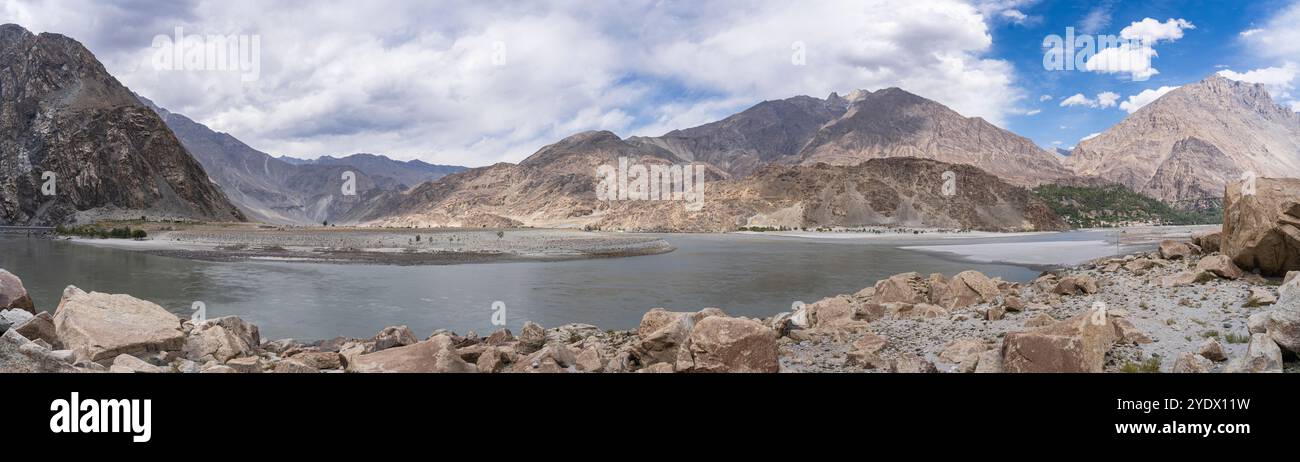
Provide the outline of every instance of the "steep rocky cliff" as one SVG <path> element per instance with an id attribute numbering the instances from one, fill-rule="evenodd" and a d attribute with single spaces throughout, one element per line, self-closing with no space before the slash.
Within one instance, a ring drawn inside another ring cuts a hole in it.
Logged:
<path id="1" fill-rule="evenodd" d="M 0 223 L 47 224 L 107 217 L 137 217 L 144 215 L 223 221 L 243 220 L 245 216 L 236 209 L 155 113 L 141 104 L 122 84 L 108 74 L 92 53 L 75 40 L 59 34 L 33 34 L 18 25 L 0 25 Z M 46 184 L 53 184 L 53 195 L 43 194 Z"/>

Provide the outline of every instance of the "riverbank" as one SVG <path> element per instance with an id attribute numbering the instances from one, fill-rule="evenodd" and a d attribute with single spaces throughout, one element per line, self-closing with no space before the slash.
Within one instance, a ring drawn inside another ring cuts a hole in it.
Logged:
<path id="1" fill-rule="evenodd" d="M 649 255 L 671 252 L 674 248 L 664 240 L 651 236 L 597 233 L 574 230 L 532 229 L 413 229 L 330 227 L 307 228 L 241 224 L 150 224 L 137 222 L 133 225 L 148 232 L 149 238 L 143 240 L 72 238 L 74 243 L 145 252 L 154 255 L 209 261 L 269 261 L 406 265 L 431 265 L 515 261 L 552 261 Z"/>
<path id="2" fill-rule="evenodd" d="M 1008 282 L 969 270 L 951 277 L 903 272 L 856 292 L 827 298 L 774 316 L 759 318 L 732 316 L 714 307 L 686 313 L 651 308 L 634 330 L 603 330 L 594 325 L 570 324 L 547 329 L 528 321 L 517 335 L 504 328 L 487 335 L 436 330 L 423 339 L 405 326 L 391 326 L 368 338 L 338 338 L 309 342 L 261 339 L 258 327 L 233 316 L 207 320 L 183 320 L 152 303 L 128 296 L 87 293 L 69 286 L 55 312 L 33 315 L 19 309 L 2 312 L 9 325 L 0 349 L 0 370 L 15 372 L 857 372 L 1265 372 L 1297 371 L 1296 352 L 1300 345 L 1300 279 L 1294 271 L 1284 280 L 1265 279 L 1242 271 L 1221 255 L 1193 244 L 1165 241 L 1157 251 L 1103 259 L 1044 275 L 1029 283 Z"/>

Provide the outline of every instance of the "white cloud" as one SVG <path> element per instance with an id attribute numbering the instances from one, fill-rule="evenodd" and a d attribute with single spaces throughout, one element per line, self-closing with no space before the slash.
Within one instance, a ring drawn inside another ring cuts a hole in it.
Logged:
<path id="1" fill-rule="evenodd" d="M 1119 105 L 1120 109 L 1124 110 L 1131 114 L 1178 87 L 1174 86 L 1163 86 L 1157 89 L 1149 89 L 1128 97 L 1127 100 Z"/>
<path id="2" fill-rule="evenodd" d="M 1251 48 L 1254 53 L 1264 57 L 1273 58 L 1279 58 L 1293 62 L 1300 61 L 1300 26 L 1300 2 L 1293 2 L 1267 21 L 1262 27 L 1252 29 L 1242 32 L 1240 36 Z"/>
<path id="3" fill-rule="evenodd" d="M 1148 45 L 1153 45 L 1160 41 L 1175 41 L 1182 38 L 1184 34 L 1184 30 L 1196 28 L 1194 24 L 1184 19 L 1175 19 L 1171 18 L 1162 23 L 1155 19 L 1149 17 L 1133 23 L 1121 30 L 1121 37 L 1132 40 L 1139 40 Z"/>
<path id="4" fill-rule="evenodd" d="M 1092 133 L 1080 139 L 1080 142 L 1086 141 L 1101 135 L 1101 133 Z"/>
<path id="5" fill-rule="evenodd" d="M 1104 108 L 1109 107 L 1113 107 L 1116 105 L 1116 101 L 1120 98 L 1119 94 L 1112 92 L 1102 92 L 1097 95 L 1097 100 L 1098 106 Z"/>
<path id="6" fill-rule="evenodd" d="M 519 4 L 502 0 L 413 2 L 324 0 L 307 8 L 295 3 L 246 0 L 175 0 L 127 7 L 89 0 L 31 3 L 0 0 L 0 22 L 17 22 L 33 30 L 63 33 L 84 42 L 120 81 L 163 106 L 231 134 L 265 152 L 305 157 L 366 152 L 473 166 L 521 159 L 544 145 L 583 129 L 610 129 L 621 135 L 653 134 L 714 120 L 763 100 L 897 86 L 1002 126 L 1007 117 L 1024 112 L 1017 103 L 1026 96 L 1014 85 L 1014 67 L 1005 60 L 988 58 L 993 40 L 987 24 L 1034 2 L 1010 1 L 970 4 L 954 0 L 843 0 L 812 3 L 757 0 L 741 8 L 719 2 L 680 4 L 658 0 L 611 2 L 538 1 Z M 261 79 L 242 83 L 236 73 L 155 71 L 150 64 L 152 38 L 178 27 L 199 34 L 258 34 L 261 41 Z M 504 44 L 505 66 L 492 65 L 496 44 Z M 791 59 L 801 45 L 807 65 L 795 66 Z"/>
<path id="7" fill-rule="evenodd" d="M 1281 66 L 1256 69 L 1241 73 L 1230 70 L 1224 70 L 1217 72 L 1221 76 L 1234 80 L 1265 85 L 1274 99 L 1285 100 L 1292 98 L 1291 91 L 1295 88 L 1293 83 L 1300 74 L 1300 66 L 1294 63 L 1288 62 Z"/>
<path id="8" fill-rule="evenodd" d="M 1086 70 L 1094 72 L 1107 73 L 1129 73 L 1133 81 L 1144 81 L 1160 72 L 1151 65 L 1151 59 L 1159 55 L 1151 46 L 1140 46 L 1126 43 L 1116 47 L 1104 48 L 1088 59 L 1085 64 Z"/>
<path id="9" fill-rule="evenodd" d="M 1027 116 L 1033 116 L 1038 114 L 1042 111 L 1038 109 L 1034 109 L 1032 110 L 1026 111 L 1025 114 Z"/>
<path id="10" fill-rule="evenodd" d="M 1120 96 L 1116 93 L 1107 91 L 1099 93 L 1095 99 L 1088 97 L 1082 93 L 1078 93 L 1062 100 L 1059 105 L 1060 107 L 1081 106 L 1092 108 L 1103 108 L 1114 107 Z"/>
<path id="11" fill-rule="evenodd" d="M 1160 42 L 1172 42 L 1182 38 L 1185 30 L 1195 29 L 1195 25 L 1183 19 L 1169 19 L 1162 23 L 1152 18 L 1146 18 L 1132 23 L 1121 31 L 1120 38 L 1129 40 L 1114 46 L 1100 46 L 1100 50 L 1086 61 L 1085 69 L 1092 72 L 1128 74 L 1133 81 L 1145 81 L 1160 72 L 1150 62 L 1159 55 L 1153 47 Z"/>
<path id="12" fill-rule="evenodd" d="M 1042 102 L 1048 101 L 1054 98 L 1050 95 L 1044 94 L 1039 97 L 1039 101 Z"/>

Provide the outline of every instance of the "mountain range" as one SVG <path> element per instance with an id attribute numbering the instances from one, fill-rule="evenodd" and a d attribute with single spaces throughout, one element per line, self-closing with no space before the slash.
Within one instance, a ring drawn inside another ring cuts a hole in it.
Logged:
<path id="1" fill-rule="evenodd" d="M 766 101 L 718 121 L 657 136 L 621 138 L 610 132 L 582 132 L 544 147 L 521 162 L 467 169 L 365 154 L 304 160 L 270 155 L 133 94 L 105 72 L 94 56 L 70 38 L 49 34 L 34 35 L 15 25 L 0 28 L 0 93 L 6 137 L 0 140 L 0 220 L 7 222 L 61 222 L 77 219 L 91 210 L 149 210 L 208 220 L 251 220 L 289 224 L 328 222 L 384 226 L 533 226 L 676 231 L 726 231 L 743 227 L 900 226 L 1008 230 L 1061 229 L 1062 221 L 1026 189 L 1046 185 L 1119 185 L 1172 204 L 1222 195 L 1225 184 L 1248 171 L 1264 176 L 1296 176 L 1300 169 L 1300 116 L 1272 101 L 1264 87 L 1213 76 L 1170 92 L 1069 152 L 1043 150 L 1029 140 L 977 118 L 966 117 L 934 101 L 897 88 Z M 598 200 L 598 169 L 621 161 L 647 166 L 702 165 L 706 197 L 702 208 L 691 209 L 679 201 Z M 70 179 L 68 195 L 44 202 L 38 192 L 40 171 L 51 169 Z M 356 177 L 356 196 L 339 194 L 347 172 Z M 954 195 L 941 191 L 945 181 L 956 186 Z"/>

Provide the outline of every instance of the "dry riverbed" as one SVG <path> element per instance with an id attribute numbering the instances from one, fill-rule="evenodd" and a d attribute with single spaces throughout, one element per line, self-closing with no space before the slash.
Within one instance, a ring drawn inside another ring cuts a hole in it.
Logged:
<path id="1" fill-rule="evenodd" d="M 416 265 L 511 261 L 543 261 L 647 255 L 671 252 L 674 248 L 659 237 L 549 229 L 413 229 L 332 227 L 309 228 L 240 224 L 128 224 L 134 228 L 147 230 L 149 238 L 141 240 L 74 238 L 75 242 L 145 252 L 157 255 L 212 261 L 250 261 L 265 260 L 328 263 L 351 263 Z"/>

